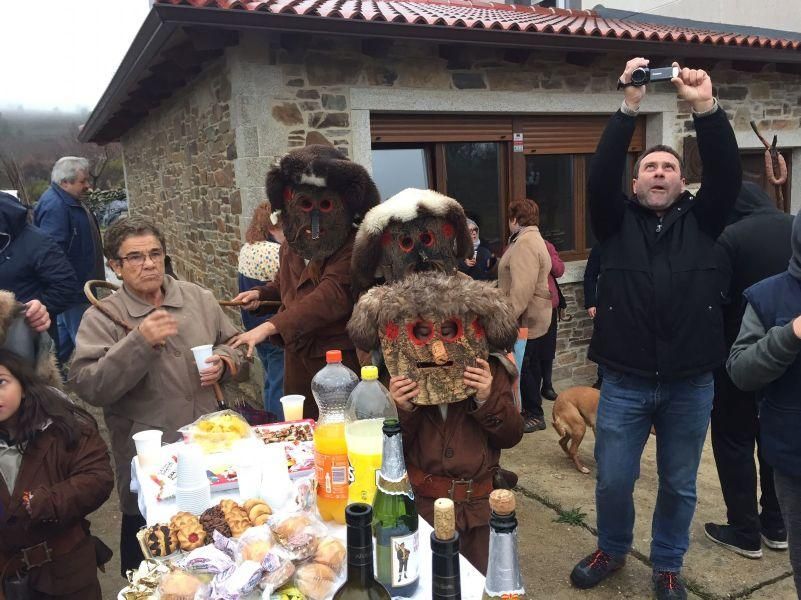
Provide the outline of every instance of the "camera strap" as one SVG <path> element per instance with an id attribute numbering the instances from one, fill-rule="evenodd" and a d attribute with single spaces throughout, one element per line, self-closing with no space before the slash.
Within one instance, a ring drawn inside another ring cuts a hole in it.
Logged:
<path id="1" fill-rule="evenodd" d="M 622 82 L 622 80 L 618 79 L 617 86 L 617 90 L 620 90 L 629 87 L 641 87 L 642 85 L 643 84 L 639 85 L 632 82 L 626 83 Z"/>

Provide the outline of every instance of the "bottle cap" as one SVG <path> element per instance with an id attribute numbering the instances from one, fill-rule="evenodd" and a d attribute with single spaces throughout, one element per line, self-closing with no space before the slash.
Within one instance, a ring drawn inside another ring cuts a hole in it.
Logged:
<path id="1" fill-rule="evenodd" d="M 333 363 L 342 362 L 342 355 L 341 350 L 330 350 L 326 352 L 326 363 Z"/>
<path id="2" fill-rule="evenodd" d="M 361 376 L 362 380 L 378 380 L 378 368 L 375 366 L 369 365 L 361 367 Z"/>
<path id="3" fill-rule="evenodd" d="M 382 430 L 384 435 L 391 436 L 401 433 L 401 429 L 399 421 L 397 418 L 386 418 L 384 420 Z"/>
<path id="4" fill-rule="evenodd" d="M 373 516 L 372 512 L 372 508 L 369 504 L 361 503 L 352 503 L 346 506 L 345 511 L 346 525 L 353 527 L 365 527 L 371 525 Z"/>
<path id="5" fill-rule="evenodd" d="M 498 489 L 491 492 L 489 499 L 491 510 L 496 514 L 500 516 L 511 515 L 515 510 L 515 497 L 512 491 L 505 489 Z"/>
<path id="6" fill-rule="evenodd" d="M 443 541 L 450 540 L 455 536 L 455 510 L 453 501 L 447 498 L 439 498 L 434 503 L 434 530 L 436 538 Z"/>

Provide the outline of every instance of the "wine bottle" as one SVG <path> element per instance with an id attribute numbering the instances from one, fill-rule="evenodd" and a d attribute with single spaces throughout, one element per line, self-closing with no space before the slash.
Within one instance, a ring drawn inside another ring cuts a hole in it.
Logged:
<path id="1" fill-rule="evenodd" d="M 383 435 L 382 465 L 378 476 L 376 493 L 373 503 L 373 529 L 376 541 L 377 567 L 377 577 L 387 588 L 393 596 L 411 597 L 418 586 L 419 566 L 418 516 L 413 493 L 404 462 L 401 430 L 398 419 L 389 418 L 384 420 Z"/>
<path id="2" fill-rule="evenodd" d="M 489 499 L 491 511 L 490 526 L 489 554 L 490 558 L 482 600 L 489 600 L 495 598 L 502 598 L 506 600 L 522 600 L 526 598 L 518 560 L 517 523 L 515 512 L 515 496 L 510 490 L 498 489 L 492 492 Z"/>
<path id="3" fill-rule="evenodd" d="M 390 595 L 382 584 L 375 580 L 373 563 L 372 508 L 369 504 L 359 503 L 354 503 L 347 506 L 345 510 L 345 516 L 347 528 L 347 579 L 333 595 L 333 600 L 390 600 Z"/>
<path id="4" fill-rule="evenodd" d="M 453 501 L 446 498 L 440 498 L 434 502 L 434 530 L 431 534 L 430 539 L 432 555 L 432 587 L 431 596 L 432 600 L 461 600 L 459 556 L 459 535 L 455 528 L 455 510 Z"/>

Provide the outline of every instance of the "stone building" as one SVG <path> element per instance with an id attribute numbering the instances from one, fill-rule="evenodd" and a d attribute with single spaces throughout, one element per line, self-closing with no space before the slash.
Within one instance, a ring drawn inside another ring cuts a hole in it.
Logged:
<path id="1" fill-rule="evenodd" d="M 742 35 L 603 18 L 591 11 L 574 11 L 455 0 L 379 1 L 268 0 L 260 3 L 223 0 L 157 0 L 110 85 L 81 133 L 83 141 L 122 142 L 131 211 L 153 218 L 163 226 L 177 273 L 208 287 L 221 297 L 234 294 L 237 254 L 250 212 L 263 199 L 266 168 L 290 148 L 310 143 L 331 143 L 372 171 L 384 198 L 407 186 L 431 187 L 457 198 L 480 224 L 483 239 L 498 252 L 507 236 L 505 209 L 511 199 L 530 196 L 540 203 L 544 236 L 554 242 L 569 266 L 562 283 L 576 318 L 561 329 L 556 377 L 590 379 L 595 371 L 586 362 L 586 346 L 593 327 L 584 316 L 580 279 L 592 239 L 585 197 L 587 164 L 608 116 L 620 106 L 622 94 L 614 87 L 628 57 L 643 55 L 655 66 L 678 62 L 710 70 L 719 100 L 733 122 L 748 177 L 764 183 L 763 148 L 748 123 L 753 119 L 766 136 L 776 133 L 791 174 L 783 189 L 786 211 L 801 206 L 801 40 Z M 665 83 L 650 86 L 630 149 L 630 168 L 639 151 L 655 143 L 667 143 L 685 152 L 690 183 L 699 181 L 690 110 Z"/>

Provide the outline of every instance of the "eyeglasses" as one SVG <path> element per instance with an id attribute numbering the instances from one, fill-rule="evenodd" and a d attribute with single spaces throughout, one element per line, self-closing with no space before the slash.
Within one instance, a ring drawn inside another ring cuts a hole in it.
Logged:
<path id="1" fill-rule="evenodd" d="M 119 261 L 128 261 L 129 265 L 136 267 L 140 267 L 143 266 L 148 258 L 154 263 L 158 263 L 164 259 L 164 252 L 161 250 L 153 250 L 146 254 L 137 252 L 131 253 L 123 257 L 119 257 Z"/>
<path id="2" fill-rule="evenodd" d="M 477 233 L 478 231 L 478 229 L 476 228 L 469 228 L 469 232 L 473 233 Z"/>

